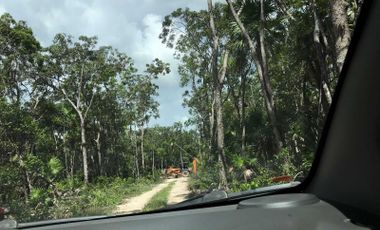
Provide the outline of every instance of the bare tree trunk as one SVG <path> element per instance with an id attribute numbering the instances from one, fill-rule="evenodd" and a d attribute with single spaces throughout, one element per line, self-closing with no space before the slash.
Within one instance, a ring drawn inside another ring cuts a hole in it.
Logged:
<path id="1" fill-rule="evenodd" d="M 134 159 L 135 157 L 135 164 L 137 176 L 137 178 L 140 178 L 139 161 L 138 163 L 138 151 L 137 146 L 136 144 L 135 154 Z"/>
<path id="2" fill-rule="evenodd" d="M 85 184 L 88 184 L 89 182 L 88 165 L 86 142 L 85 124 L 84 118 L 81 116 L 80 115 L 80 120 L 81 138 L 81 146 L 83 161 L 83 166 L 84 180 Z"/>
<path id="3" fill-rule="evenodd" d="M 30 193 L 31 192 L 33 188 L 30 176 L 28 171 L 26 170 L 28 169 L 24 169 L 26 182 L 27 182 L 28 189 L 29 195 Z"/>
<path id="4" fill-rule="evenodd" d="M 216 141 L 215 142 L 216 137 L 215 122 L 216 124 L 215 115 L 215 96 L 213 91 L 212 98 L 211 108 L 210 115 L 210 120 L 209 118 L 210 126 L 210 146 L 209 144 L 210 155 L 211 157 L 214 153 L 216 148 L 215 149 L 215 145 Z"/>
<path id="5" fill-rule="evenodd" d="M 275 139 L 276 154 L 283 147 L 282 138 L 278 126 L 276 114 L 276 110 L 274 102 L 274 98 L 270 82 L 267 61 L 265 43 L 265 30 L 264 32 L 265 25 L 264 2 L 264 0 L 260 0 L 260 19 L 261 23 L 259 31 L 260 49 L 261 56 L 262 70 L 264 86 L 266 94 L 267 102 L 267 108 L 272 125 L 273 132 Z"/>
<path id="6" fill-rule="evenodd" d="M 245 152 L 246 140 L 246 120 L 245 103 L 245 96 L 246 78 L 247 76 L 245 74 L 243 77 L 242 75 L 241 90 L 241 119 L 240 123 L 241 129 L 241 149 L 243 153 Z"/>
<path id="7" fill-rule="evenodd" d="M 152 154 L 152 175 L 154 178 L 155 164 L 155 154 L 153 149 Z"/>
<path id="8" fill-rule="evenodd" d="M 137 174 L 137 178 L 141 177 L 140 176 L 140 172 L 138 158 L 138 149 L 137 136 L 135 132 L 134 136 L 135 136 L 134 140 L 135 148 L 135 152 L 134 156 L 135 160 L 135 165 Z M 132 128 L 130 127 L 131 132 L 132 132 Z"/>
<path id="9" fill-rule="evenodd" d="M 140 128 L 141 131 L 140 136 L 140 142 L 141 140 L 140 144 L 141 158 L 142 172 L 144 172 L 145 168 L 145 162 L 144 147 L 144 124 L 142 124 Z"/>
<path id="10" fill-rule="evenodd" d="M 212 67 L 212 73 L 214 85 L 213 89 L 214 89 L 215 108 L 216 116 L 217 146 L 218 158 L 218 162 L 220 166 L 219 173 L 219 188 L 224 188 L 222 189 L 228 190 L 228 185 L 226 171 L 226 165 L 224 149 L 224 134 L 223 113 L 221 93 L 222 91 L 222 86 L 224 79 L 226 71 L 228 56 L 228 51 L 226 51 L 224 57 L 224 61 L 221 73 L 219 76 L 218 69 L 219 38 L 217 34 L 214 21 L 212 0 L 208 0 L 209 21 L 212 34 L 212 59 L 211 63 Z"/>
<path id="11" fill-rule="evenodd" d="M 321 90 L 323 90 L 323 95 L 329 106 L 332 102 L 332 97 L 330 89 L 326 82 L 328 78 L 328 72 L 325 60 L 323 53 L 323 48 L 320 39 L 321 34 L 320 21 L 316 11 L 316 7 L 315 0 L 313 0 L 312 3 L 312 7 L 314 22 L 314 33 L 313 31 L 314 40 L 315 48 L 316 46 L 317 57 L 319 64 L 321 74 L 320 81 L 321 86 Z"/>
<path id="12" fill-rule="evenodd" d="M 224 136 L 224 128 L 223 113 L 222 92 L 223 85 L 226 73 L 229 55 L 229 51 L 227 49 L 224 53 L 223 58 L 223 63 L 221 71 L 218 77 L 217 87 L 215 99 L 216 100 L 217 124 L 217 137 L 218 155 L 221 157 L 222 163 L 221 177 L 225 180 L 225 185 L 222 184 L 222 188 L 227 189 L 228 189 L 227 176 L 226 178 L 227 166 L 225 152 L 224 147 L 225 149 Z"/>
<path id="13" fill-rule="evenodd" d="M 66 133 L 64 133 L 63 138 L 63 149 L 65 161 L 65 170 L 67 178 L 70 178 L 69 161 L 68 157 L 69 153 L 69 150 L 67 146 L 66 139 Z"/>
<path id="14" fill-rule="evenodd" d="M 262 89 L 266 107 L 268 114 L 269 119 L 272 127 L 272 131 L 275 139 L 275 154 L 279 152 L 283 145 L 282 138 L 278 126 L 277 118 L 275 112 L 276 110 L 274 102 L 274 98 L 271 86 L 269 79 L 269 76 L 266 64 L 266 55 L 264 43 L 265 39 L 264 32 L 264 27 L 263 25 L 265 21 L 264 12 L 263 0 L 261 0 L 261 11 L 260 16 L 262 24 L 259 32 L 260 42 L 261 56 L 259 57 L 256 51 L 256 42 L 253 41 L 245 27 L 241 21 L 232 4 L 231 0 L 226 0 L 229 6 L 234 18 L 238 25 L 249 46 L 250 52 L 255 63 L 260 82 L 261 82 Z"/>
<path id="15" fill-rule="evenodd" d="M 71 178 L 74 178 L 74 173 L 75 161 L 75 157 L 76 153 L 75 150 L 72 156 L 71 155 L 70 164 L 70 174 Z"/>
<path id="16" fill-rule="evenodd" d="M 28 202 L 30 196 L 31 190 L 32 192 L 33 187 L 31 183 L 30 176 L 27 170 L 27 169 L 24 168 L 23 171 L 24 171 L 24 175 L 26 183 L 24 184 L 24 188 L 25 202 Z"/>
<path id="17" fill-rule="evenodd" d="M 246 86 L 246 82 L 248 71 L 247 72 L 240 75 L 240 82 L 238 94 L 236 96 L 233 85 L 230 87 L 229 92 L 233 99 L 235 108 L 239 122 L 240 135 L 241 141 L 241 152 L 244 153 L 245 151 L 246 130 L 246 123 L 245 118 L 246 120 L 245 113 L 245 105 L 246 103 L 245 98 Z"/>
<path id="18" fill-rule="evenodd" d="M 18 152 L 18 154 L 20 157 L 18 161 L 19 166 L 21 170 L 23 173 L 24 178 L 26 183 L 25 182 L 23 187 L 24 187 L 23 191 L 25 196 L 25 202 L 28 202 L 29 197 L 31 192 L 33 188 L 30 176 L 28 171 L 26 167 L 25 166 L 23 151 L 22 150 Z"/>
<path id="19" fill-rule="evenodd" d="M 350 42 L 351 36 L 347 19 L 347 9 L 348 3 L 344 0 L 330 0 L 331 20 L 332 20 L 335 42 L 335 50 L 336 54 L 338 70 L 340 71 L 342 68 L 347 52 Z"/>
<path id="20" fill-rule="evenodd" d="M 102 157 L 101 151 L 101 147 L 100 138 L 101 134 L 100 131 L 101 133 L 100 127 L 97 133 L 97 138 L 95 139 L 97 152 L 98 158 L 99 174 L 101 177 L 103 174 Z"/>
<path id="21" fill-rule="evenodd" d="M 64 131 L 62 135 L 62 145 L 64 157 L 64 171 L 66 175 L 67 178 L 71 177 L 69 175 L 69 169 L 68 154 L 69 152 L 67 147 L 66 138 L 66 131 Z"/>
<path id="22" fill-rule="evenodd" d="M 64 153 L 65 170 L 66 177 L 69 178 L 69 171 L 68 160 L 68 156 L 67 149 L 64 145 L 63 149 Z"/>
<path id="23" fill-rule="evenodd" d="M 180 148 L 180 157 L 181 169 L 185 168 L 184 167 L 183 156 L 182 155 L 182 151 Z"/>
<path id="24" fill-rule="evenodd" d="M 241 137 L 241 149 L 243 153 L 245 153 L 246 143 L 246 125 L 244 120 L 242 124 Z"/>

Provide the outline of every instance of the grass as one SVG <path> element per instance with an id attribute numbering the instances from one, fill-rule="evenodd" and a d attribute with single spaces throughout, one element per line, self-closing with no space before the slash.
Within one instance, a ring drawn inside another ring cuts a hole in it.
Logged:
<path id="1" fill-rule="evenodd" d="M 14 216 L 20 223 L 35 221 L 76 217 L 98 215 L 106 215 L 111 214 L 118 204 L 122 203 L 125 198 L 129 198 L 138 195 L 151 189 L 158 183 L 160 183 L 160 179 L 156 178 L 142 178 L 137 180 L 130 178 L 128 179 L 116 177 L 98 177 L 94 182 L 86 186 L 83 185 L 80 179 L 74 178 L 60 181 L 56 184 L 58 191 L 62 194 L 53 202 L 53 198 L 49 196 L 48 191 L 40 190 L 35 189 L 33 198 L 29 205 L 20 205 L 16 202 L 12 207 L 16 214 Z"/>
<path id="2" fill-rule="evenodd" d="M 92 190 L 92 194 L 93 198 L 90 202 L 90 207 L 86 210 L 86 214 L 98 215 L 101 214 L 108 214 L 112 213 L 112 210 L 125 199 L 138 195 L 151 189 L 156 183 L 150 180 L 141 179 L 129 184 L 126 180 L 124 183 L 111 183 L 105 186 Z"/>
<path id="3" fill-rule="evenodd" d="M 144 211 L 149 211 L 158 209 L 163 208 L 167 206 L 168 198 L 169 194 L 172 189 L 173 185 L 174 187 L 174 182 L 171 182 L 171 183 L 154 195 L 150 200 L 145 206 L 143 210 Z"/>
<path id="4" fill-rule="evenodd" d="M 68 197 L 60 202 L 59 207 L 54 209 L 54 218 L 66 218 L 80 216 L 103 215 L 111 214 L 117 205 L 121 203 L 125 198 L 129 198 L 140 194 L 151 189 L 155 185 L 160 182 L 143 178 L 139 180 L 128 180 L 120 178 L 108 178 L 104 177 L 99 179 L 96 183 L 90 185 L 77 194 Z"/>

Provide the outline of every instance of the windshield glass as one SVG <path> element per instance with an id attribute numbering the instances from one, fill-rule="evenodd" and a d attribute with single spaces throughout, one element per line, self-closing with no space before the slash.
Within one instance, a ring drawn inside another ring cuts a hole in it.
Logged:
<path id="1" fill-rule="evenodd" d="M 216 190 L 217 199 L 236 194 L 262 191 L 263 187 L 275 185 L 279 188 L 290 186 L 306 177 L 311 166 L 316 148 L 347 51 L 361 3 L 355 0 L 269 0 L 213 0 L 179 1 L 172 0 L 46 1 L 2 0 L 0 6 L 0 207 L 7 208 L 5 218 L 26 222 L 88 216 L 126 214 L 161 209 Z M 0 222 L 4 215 L 0 208 Z"/>

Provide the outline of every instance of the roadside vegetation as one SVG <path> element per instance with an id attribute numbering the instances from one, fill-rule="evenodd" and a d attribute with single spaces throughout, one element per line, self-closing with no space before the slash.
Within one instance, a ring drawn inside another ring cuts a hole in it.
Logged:
<path id="1" fill-rule="evenodd" d="M 158 90 L 157 79 L 163 78 L 172 71 L 168 63 L 153 56 L 143 69 L 136 69 L 133 57 L 110 46 L 99 46 L 97 37 L 85 35 L 77 37 L 59 32 L 46 47 L 40 44 L 27 22 L 16 20 L 8 12 L 0 16 L 0 206 L 9 207 L 14 218 L 21 222 L 109 213 L 111 209 L 126 197 L 138 194 L 154 185 L 167 166 L 192 166 L 193 159 L 198 162 L 198 174 L 191 179 L 190 188 L 196 193 L 213 189 L 240 191 L 273 184 L 271 178 L 284 175 L 292 177 L 302 172 L 306 175 L 310 167 L 330 105 L 362 1 L 350 0 L 293 0 L 289 1 L 239 0 L 214 3 L 210 0 L 203 0 L 208 3 L 207 9 L 196 10 L 178 8 L 163 18 L 161 33 L 156 36 L 172 50 L 178 64 L 176 75 L 184 92 L 183 105 L 189 110 L 189 120 L 166 127 L 148 125 L 151 120 L 159 116 Z M 171 184 L 153 199 L 145 210 L 165 207 Z M 253 174 L 247 179 L 242 176 L 249 169 Z"/>
<path id="2" fill-rule="evenodd" d="M 347 0 L 277 1 L 254 0 L 250 1 L 243 0 L 219 2 L 207 0 L 207 9 L 195 11 L 187 8 L 179 8 L 166 16 L 160 36 L 164 44 L 173 49 L 178 60 L 181 85 L 187 89 L 184 95 L 184 103 L 192 113 L 191 123 L 198 130 L 200 150 L 197 155 L 200 173 L 190 181 L 193 191 L 216 189 L 231 191 L 240 191 L 277 183 L 272 178 L 276 177 L 293 178 L 300 174 L 307 175 L 313 158 L 344 60 L 362 1 Z M 253 173 L 248 180 L 241 175 L 248 170 Z"/>
<path id="3" fill-rule="evenodd" d="M 57 184 L 58 199 L 54 200 L 49 198 L 50 190 L 35 189 L 31 195 L 29 206 L 14 203 L 11 207 L 18 208 L 13 210 L 17 214 L 17 218 L 25 222 L 32 221 L 36 219 L 40 220 L 64 218 L 98 215 L 104 215 L 111 214 L 115 207 L 125 199 L 135 196 L 149 190 L 161 180 L 157 178 L 153 179 L 144 178 L 136 180 L 132 179 L 125 179 L 117 177 L 113 178 L 107 177 L 100 177 L 93 183 L 84 187 L 80 180 L 76 179 L 63 181 Z"/>
<path id="4" fill-rule="evenodd" d="M 151 199 L 145 206 L 143 210 L 144 211 L 150 211 L 166 207 L 167 205 L 170 192 L 172 189 L 175 183 L 176 182 L 171 182 L 164 188 L 154 195 Z"/>

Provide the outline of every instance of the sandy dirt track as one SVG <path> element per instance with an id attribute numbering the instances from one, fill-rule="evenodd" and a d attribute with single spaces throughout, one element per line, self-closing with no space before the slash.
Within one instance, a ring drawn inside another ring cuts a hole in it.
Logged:
<path id="1" fill-rule="evenodd" d="M 173 187 L 169 194 L 168 201 L 168 205 L 178 203 L 184 201 L 189 193 L 188 186 L 188 177 L 181 177 L 179 178 L 167 179 L 163 182 L 157 185 L 150 190 L 135 197 L 129 198 L 124 200 L 122 204 L 118 205 L 113 212 L 115 214 L 129 214 L 139 212 L 141 212 L 146 204 L 147 204 L 154 195 L 167 186 L 170 182 L 175 182 Z"/>
<path id="2" fill-rule="evenodd" d="M 182 177 L 178 178 L 173 180 L 175 180 L 175 184 L 169 195 L 168 200 L 168 205 L 170 205 L 178 203 L 183 201 L 186 199 L 190 192 L 188 189 L 188 177 Z"/>

